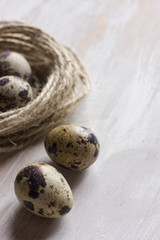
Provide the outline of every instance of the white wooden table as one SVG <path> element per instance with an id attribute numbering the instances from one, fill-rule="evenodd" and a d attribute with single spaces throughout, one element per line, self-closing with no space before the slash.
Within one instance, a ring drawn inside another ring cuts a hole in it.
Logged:
<path id="1" fill-rule="evenodd" d="M 33 215 L 21 207 L 14 194 L 13 183 L 17 172 L 28 163 L 39 162 L 46 162 L 53 164 L 45 152 L 43 145 L 43 139 L 22 151 L 15 154 L 6 154 L 0 155 L 0 240 L 121 240 L 160 240 L 160 234 L 160 0 L 67 0 L 29 0 L 25 1 L 17 0 L 0 0 L 0 20 L 24 20 L 44 30 L 66 45 L 72 47 L 78 52 L 86 66 L 92 80 L 92 88 L 87 98 L 81 102 L 71 116 L 66 119 L 64 123 L 80 123 L 91 128 L 97 135 L 101 144 L 101 153 L 96 163 L 88 169 L 78 174 L 59 168 L 68 181 L 73 191 L 75 200 L 73 210 L 63 218 L 55 220 L 41 218 Z"/>

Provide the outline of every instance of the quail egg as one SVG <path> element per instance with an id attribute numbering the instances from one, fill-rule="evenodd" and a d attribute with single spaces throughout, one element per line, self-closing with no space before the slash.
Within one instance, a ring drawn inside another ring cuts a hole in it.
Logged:
<path id="1" fill-rule="evenodd" d="M 6 76 L 0 78 L 0 111 L 4 112 L 11 109 L 25 106 L 33 97 L 32 89 L 29 84 L 22 79 L 16 76 Z"/>
<path id="2" fill-rule="evenodd" d="M 8 75 L 12 75 L 17 76 L 24 79 L 25 80 L 29 82 L 31 82 L 32 77 L 32 73 L 31 68 L 29 63 L 23 55 L 19 53 L 12 51 L 7 51 L 0 54 L 0 77 Z"/>
<path id="3" fill-rule="evenodd" d="M 41 163 L 33 163 L 23 168 L 17 175 L 14 183 L 15 189 L 15 193 L 19 201 L 26 209 L 35 214 L 43 217 L 52 218 L 58 218 L 68 213 L 71 209 L 73 205 L 73 197 L 72 192 L 67 182 L 61 173 L 60 173 L 53 167 L 47 164 Z"/>
<path id="4" fill-rule="evenodd" d="M 93 163 L 94 163 L 98 156 L 100 147 L 99 143 L 95 135 L 90 129 L 80 125 L 70 124 L 72 125 L 62 125 L 57 127 L 50 131 L 46 137 L 45 142 L 45 147 L 46 151 L 51 159 L 55 162 L 61 165 L 74 171 L 79 171 L 88 167 Z"/>

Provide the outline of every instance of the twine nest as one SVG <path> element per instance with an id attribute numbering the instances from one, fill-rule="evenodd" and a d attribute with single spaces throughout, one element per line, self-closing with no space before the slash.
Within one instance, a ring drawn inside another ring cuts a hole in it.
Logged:
<path id="1" fill-rule="evenodd" d="M 29 62 L 31 66 L 33 74 L 33 79 L 32 86 L 34 94 L 34 99 L 24 107 L 11 110 L 4 113 L 0 113 L 0 153 L 5 152 L 9 152 L 20 149 L 30 144 L 47 132 L 66 117 L 76 105 L 87 93 L 89 89 L 89 79 L 85 69 L 78 57 L 71 49 L 61 44 L 40 29 L 33 27 L 21 22 L 0 22 L 0 52 L 9 50 L 18 52 L 23 54 Z"/>

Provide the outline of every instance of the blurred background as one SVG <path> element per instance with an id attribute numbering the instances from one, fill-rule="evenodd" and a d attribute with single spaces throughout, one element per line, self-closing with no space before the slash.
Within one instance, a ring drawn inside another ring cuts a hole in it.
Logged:
<path id="1" fill-rule="evenodd" d="M 73 113 L 65 119 L 64 123 L 80 123 L 91 128 L 97 136 L 101 145 L 101 152 L 99 158 L 93 166 L 80 174 L 71 173 L 61 168 L 60 169 L 72 187 L 75 199 L 74 209 L 63 219 L 52 221 L 39 218 L 21 209 L 14 195 L 13 184 L 15 174 L 26 164 L 39 161 L 52 164 L 45 152 L 43 145 L 43 139 L 17 153 L 0 156 L 0 184 L 1 188 L 0 197 L 1 201 L 0 208 L 0 239 L 5 240 L 51 239 L 60 240 L 141 240 L 160 240 L 160 234 L 160 135 L 159 131 L 160 123 L 160 32 L 159 24 L 160 20 L 160 0 L 88 0 L 84 1 L 72 0 L 29 0 L 25 1 L 15 0 L 0 0 L 0 20 L 18 20 L 26 22 L 40 28 L 62 43 L 74 49 L 81 58 L 88 71 L 91 81 L 91 90 L 87 97 L 81 102 Z"/>

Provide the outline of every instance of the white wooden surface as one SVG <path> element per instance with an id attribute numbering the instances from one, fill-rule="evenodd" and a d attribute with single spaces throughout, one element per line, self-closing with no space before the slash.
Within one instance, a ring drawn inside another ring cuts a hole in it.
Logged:
<path id="1" fill-rule="evenodd" d="M 75 202 L 72 211 L 62 219 L 55 220 L 39 218 L 21 208 L 14 194 L 13 185 L 14 179 L 18 171 L 26 164 L 39 161 L 52 164 L 45 152 L 42 140 L 16 154 L 6 154 L 0 155 L 0 240 L 7 240 L 76 240 L 160 240 L 160 234 L 160 24 L 160 0 L 67 0 L 29 0 L 25 1 L 17 0 L 0 0 L 0 20 L 24 20 L 41 28 L 65 44 L 76 49 L 86 66 L 92 80 L 92 88 L 90 94 L 65 121 L 65 123 L 80 123 L 91 128 L 97 135 L 101 144 L 101 153 L 96 163 L 88 169 L 78 174 L 59 168 L 66 178 L 71 186 L 74 194 Z"/>

